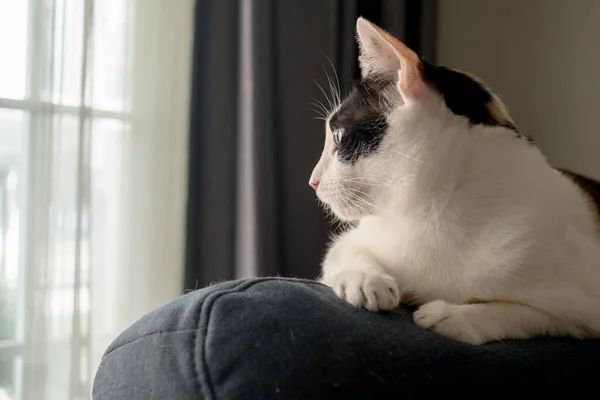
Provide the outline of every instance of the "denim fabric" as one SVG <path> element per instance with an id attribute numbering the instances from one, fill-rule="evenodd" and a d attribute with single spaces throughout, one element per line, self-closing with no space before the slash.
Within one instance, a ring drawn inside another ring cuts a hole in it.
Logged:
<path id="1" fill-rule="evenodd" d="M 410 310 L 403 308 L 387 313 L 375 313 L 352 307 L 336 297 L 330 289 L 312 281 L 277 278 L 263 278 L 225 282 L 189 293 L 146 315 L 118 337 L 106 352 L 94 381 L 94 400 L 278 399 L 348 399 L 427 398 L 449 394 L 469 398 L 523 395 L 524 389 L 538 397 L 566 392 L 595 390 L 600 369 L 600 341 L 579 341 L 567 339 L 542 339 L 523 341 L 509 341 L 478 346 L 463 344 L 421 329 L 411 322 Z"/>

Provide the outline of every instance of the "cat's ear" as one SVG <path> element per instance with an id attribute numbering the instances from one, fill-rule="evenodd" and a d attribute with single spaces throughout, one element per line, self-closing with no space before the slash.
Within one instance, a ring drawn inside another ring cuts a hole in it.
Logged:
<path id="1" fill-rule="evenodd" d="M 361 17 L 357 21 L 356 29 L 360 53 L 359 61 L 363 78 L 374 76 L 384 78 L 398 79 L 398 88 L 405 97 L 417 97 L 424 86 L 421 74 L 421 61 L 417 54 L 393 36 L 381 28 Z"/>

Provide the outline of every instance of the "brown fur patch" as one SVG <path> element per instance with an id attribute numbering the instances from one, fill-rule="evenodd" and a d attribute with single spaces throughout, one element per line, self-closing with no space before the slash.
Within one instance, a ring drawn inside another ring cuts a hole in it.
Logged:
<path id="1" fill-rule="evenodd" d="M 589 204 L 590 210 L 595 215 L 598 229 L 600 233 L 600 182 L 583 175 L 575 173 L 570 170 L 555 168 L 564 176 L 576 185 Z"/>
<path id="2" fill-rule="evenodd" d="M 451 69 L 467 77 L 476 82 L 489 91 L 489 90 L 485 84 L 482 79 L 475 75 L 469 72 L 458 69 Z"/>
<path id="3" fill-rule="evenodd" d="M 513 124 L 509 117 L 503 110 L 502 106 L 498 102 L 494 95 L 492 96 L 492 100 L 486 104 L 486 106 L 491 116 L 497 121 L 499 125 L 503 125 L 504 126 L 508 124 Z"/>

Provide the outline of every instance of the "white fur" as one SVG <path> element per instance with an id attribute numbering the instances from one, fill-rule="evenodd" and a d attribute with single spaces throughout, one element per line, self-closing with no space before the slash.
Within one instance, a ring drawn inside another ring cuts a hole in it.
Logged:
<path id="1" fill-rule="evenodd" d="M 359 224 L 335 238 L 324 260 L 321 281 L 335 289 L 338 295 L 353 304 L 373 310 L 386 310 L 397 306 L 404 294 L 422 307 L 413 316 L 420 326 L 465 342 L 480 344 L 489 341 L 550 335 L 568 335 L 578 337 L 600 337 L 600 237 L 594 216 L 579 189 L 551 167 L 537 148 L 526 144 L 505 128 L 469 124 L 465 118 L 453 114 L 436 94 L 429 91 L 416 101 L 398 92 L 394 109 L 388 117 L 389 129 L 377 153 L 360 159 L 355 165 L 339 162 L 328 127 L 323 154 L 310 179 L 319 183 L 317 195 L 341 219 Z"/>

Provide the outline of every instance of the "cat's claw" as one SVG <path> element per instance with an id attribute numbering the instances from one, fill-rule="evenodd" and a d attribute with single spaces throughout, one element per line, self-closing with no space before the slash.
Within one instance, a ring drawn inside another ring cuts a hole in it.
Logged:
<path id="1" fill-rule="evenodd" d="M 328 279 L 323 279 L 323 283 L 331 287 L 339 297 L 358 307 L 363 307 L 372 311 L 391 310 L 397 307 L 400 302 L 400 292 L 397 283 L 393 277 L 382 273 L 366 272 L 359 270 L 346 270 L 335 275 Z"/>
<path id="2" fill-rule="evenodd" d="M 420 307 L 413 315 L 414 322 L 418 325 L 424 328 L 459 341 L 477 345 L 485 343 L 487 341 L 476 321 L 469 317 L 467 310 L 463 305 L 453 305 L 441 300 L 437 300 L 426 304 Z"/>

